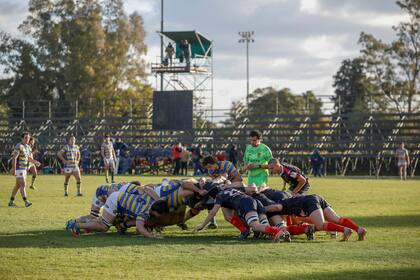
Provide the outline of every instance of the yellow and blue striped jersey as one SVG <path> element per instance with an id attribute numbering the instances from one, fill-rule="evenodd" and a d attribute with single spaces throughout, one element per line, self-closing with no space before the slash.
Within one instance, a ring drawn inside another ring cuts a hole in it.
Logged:
<path id="1" fill-rule="evenodd" d="M 123 183 L 114 183 L 110 184 L 107 184 L 99 186 L 96 190 L 96 195 L 97 199 L 105 203 L 110 193 L 116 191 L 120 190 L 123 185 Z"/>
<path id="2" fill-rule="evenodd" d="M 139 191 L 142 187 L 141 185 L 133 184 L 129 184 L 129 185 L 124 187 L 123 191 L 130 194 L 139 194 L 144 192 L 139 192 Z"/>
<path id="3" fill-rule="evenodd" d="M 181 182 L 178 183 L 180 184 L 174 184 L 174 188 L 169 191 L 169 189 L 166 196 L 163 196 L 166 200 L 168 208 L 175 209 L 185 204 L 185 201 L 181 194 L 182 190 L 181 186 Z M 169 187 L 170 185 L 166 186 Z"/>
<path id="4" fill-rule="evenodd" d="M 158 196 L 161 197 L 166 197 L 170 195 L 170 194 L 174 192 L 181 187 L 182 183 L 181 181 L 176 180 L 172 180 L 168 182 L 168 185 L 160 187 Z"/>
<path id="5" fill-rule="evenodd" d="M 212 177 L 217 177 L 222 174 L 227 174 L 229 180 L 236 176 L 237 172 L 236 168 L 235 167 L 232 162 L 226 161 L 217 161 L 216 164 L 218 166 L 216 170 L 213 171 L 209 170 L 209 175 Z"/>
<path id="6" fill-rule="evenodd" d="M 67 162 L 66 163 L 65 168 L 73 168 L 77 166 L 77 159 L 79 158 L 80 152 L 79 147 L 76 145 L 71 145 L 73 146 L 67 145 L 65 146 L 64 146 L 62 150 L 64 153 L 64 158 L 65 158 Z"/>
<path id="7" fill-rule="evenodd" d="M 14 153 L 17 153 L 18 155 L 16 167 L 16 170 L 26 170 L 28 167 L 29 163 L 28 159 L 31 153 L 31 149 L 29 145 L 21 144 L 23 143 L 17 143 L 14 149 Z"/>
<path id="8" fill-rule="evenodd" d="M 124 192 L 119 192 L 118 199 L 117 210 L 119 214 L 126 215 L 141 221 L 145 221 L 149 218 L 149 214 L 151 206 L 154 202 L 154 199 L 146 193 L 140 195 Z"/>

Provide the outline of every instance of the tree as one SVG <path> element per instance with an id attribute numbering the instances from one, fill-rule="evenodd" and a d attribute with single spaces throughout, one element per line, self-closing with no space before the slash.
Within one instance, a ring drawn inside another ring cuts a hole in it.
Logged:
<path id="1" fill-rule="evenodd" d="M 0 84 L 2 93 L 6 94 L 10 101 L 27 99 L 34 95 L 38 99 L 43 98 L 59 100 L 56 111 L 70 113 L 75 111 L 75 100 L 79 100 L 79 115 L 96 115 L 102 112 L 101 106 L 90 106 L 94 104 L 100 104 L 106 99 L 113 115 L 121 110 L 127 110 L 127 103 L 122 100 L 128 96 L 138 103 L 143 99 L 151 100 L 151 88 L 146 82 L 145 63 L 143 58 L 147 50 L 144 40 L 145 35 L 142 18 L 138 13 L 127 16 L 123 10 L 123 0 L 105 0 L 101 2 L 94 0 L 61 0 L 57 1 L 41 0 L 30 0 L 29 5 L 29 15 L 18 29 L 25 35 L 24 39 L 15 39 L 7 34 L 1 34 L 2 38 L 0 45 L 0 62 L 8 76 Z M 24 93 L 23 84 L 29 85 L 28 80 L 32 83 L 28 89 L 38 89 L 29 95 Z"/>
<path id="2" fill-rule="evenodd" d="M 372 80 L 372 84 L 376 87 L 376 91 L 386 97 L 393 106 L 389 109 L 392 111 L 411 113 L 419 109 L 419 103 L 415 104 L 415 99 L 419 94 L 420 49 L 420 0 L 405 0 L 396 2 L 399 7 L 408 13 L 410 21 L 401 23 L 393 28 L 396 32 L 397 38 L 392 42 L 388 44 L 383 42 L 372 35 L 362 32 L 360 36 L 359 42 L 362 46 L 362 58 L 366 66 L 366 72 L 368 76 Z"/>
<path id="3" fill-rule="evenodd" d="M 365 68 L 363 59 L 359 58 L 347 59 L 343 61 L 340 68 L 334 76 L 334 81 L 333 86 L 335 89 L 335 95 L 332 99 L 334 103 L 334 107 L 336 111 L 342 114 L 355 113 L 364 113 L 374 111 L 380 111 L 385 109 L 386 107 L 382 96 L 377 94 L 374 90 L 370 80 L 365 73 Z"/>

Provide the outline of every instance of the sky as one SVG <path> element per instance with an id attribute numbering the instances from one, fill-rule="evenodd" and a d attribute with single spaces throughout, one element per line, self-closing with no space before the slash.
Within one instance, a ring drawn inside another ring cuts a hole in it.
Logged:
<path id="1" fill-rule="evenodd" d="M 260 87 L 290 88 L 296 95 L 311 89 L 317 96 L 333 95 L 333 77 L 343 60 L 358 56 L 360 48 L 357 43 L 361 31 L 373 34 L 388 43 L 395 37 L 391 27 L 408 18 L 392 0 L 206 0 L 164 0 L 164 29 L 168 31 L 196 30 L 214 42 L 214 96 L 215 108 L 228 109 L 232 101 L 244 100 L 246 95 L 246 45 L 238 43 L 239 31 L 254 31 L 254 43 L 250 44 L 249 62 L 250 80 L 250 92 Z M 146 61 L 155 62 L 160 53 L 160 39 L 156 32 L 160 29 L 160 0 L 124 0 L 126 13 L 138 12 L 143 16 L 148 52 Z M 0 0 L 0 29 L 18 35 L 17 27 L 27 15 L 27 0 Z M 150 83 L 155 86 L 154 78 L 150 77 Z"/>

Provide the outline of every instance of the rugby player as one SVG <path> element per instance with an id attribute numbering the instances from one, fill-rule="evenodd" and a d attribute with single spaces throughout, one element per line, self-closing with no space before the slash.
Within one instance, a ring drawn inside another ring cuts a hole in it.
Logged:
<path id="1" fill-rule="evenodd" d="M 217 213 L 221 207 L 235 210 L 241 218 L 245 219 L 246 223 L 251 227 L 253 231 L 261 232 L 268 235 L 272 236 L 274 241 L 290 241 L 289 233 L 286 230 L 270 226 L 267 219 L 264 208 L 261 203 L 245 194 L 233 188 L 223 190 L 223 189 L 211 183 L 206 183 L 205 189 L 206 187 L 209 191 L 209 195 L 215 199 L 215 203 L 214 206 L 205 219 L 199 226 L 194 229 L 194 231 L 199 231 L 203 229 Z"/>
<path id="2" fill-rule="evenodd" d="M 353 230 L 357 232 L 359 241 L 365 240 L 367 232 L 365 228 L 361 227 L 354 223 L 351 219 L 338 216 L 329 204 L 321 196 L 315 195 L 302 195 L 283 200 L 278 204 L 266 206 L 268 218 L 274 215 L 295 215 L 301 217 L 308 217 L 310 222 L 315 225 L 316 230 L 321 231 L 335 231 L 343 233 L 343 237 L 342 241 L 347 241 L 351 235 Z"/>
<path id="3" fill-rule="evenodd" d="M 283 179 L 285 184 L 289 184 L 289 188 L 288 191 L 293 195 L 300 195 L 308 191 L 310 187 L 309 180 L 302 172 L 299 168 L 293 165 L 288 164 L 284 163 L 280 163 L 278 159 L 273 158 L 269 161 L 268 165 L 268 169 L 274 173 L 279 175 Z"/>
<path id="4" fill-rule="evenodd" d="M 65 182 L 64 183 L 64 196 L 68 196 L 68 184 L 69 180 L 72 175 L 75 177 L 77 185 L 77 196 L 82 196 L 81 187 L 81 176 L 79 167 L 80 157 L 80 151 L 79 146 L 76 145 L 76 139 L 74 135 L 70 135 L 68 139 L 68 144 L 63 147 L 57 154 L 58 157 L 64 165 Z"/>
<path id="5" fill-rule="evenodd" d="M 116 156 L 112 141 L 111 140 L 110 135 L 106 135 L 104 139 L 104 141 L 101 146 L 101 153 L 103 160 L 104 164 L 105 174 L 106 183 L 109 183 L 109 179 L 108 175 L 110 172 L 111 176 L 111 182 L 114 183 L 115 166 Z"/>
<path id="6" fill-rule="evenodd" d="M 86 222 L 78 222 L 75 220 L 71 220 L 66 223 L 66 230 L 72 233 L 75 237 L 79 236 L 82 231 L 87 232 L 106 232 L 113 224 L 117 215 L 127 216 L 129 218 L 135 219 L 135 224 L 137 232 L 149 238 L 157 237 L 153 233 L 148 231 L 145 227 L 145 222 L 150 216 L 151 206 L 156 200 L 145 191 L 141 191 L 138 189 L 136 193 L 122 192 L 121 191 L 113 192 L 107 199 L 101 216 L 97 219 L 93 219 Z"/>
<path id="7" fill-rule="evenodd" d="M 11 195 L 10 200 L 8 204 L 9 207 L 16 207 L 15 200 L 16 195 L 19 190 L 25 203 L 25 207 L 28 207 L 32 205 L 32 203 L 28 201 L 26 191 L 26 181 L 28 165 L 28 162 L 34 163 L 38 167 L 40 163 L 32 158 L 31 150 L 28 144 L 31 137 L 30 132 L 24 132 L 21 137 L 22 139 L 21 143 L 16 144 L 12 156 L 12 168 L 11 173 L 16 177 L 16 182 Z"/>

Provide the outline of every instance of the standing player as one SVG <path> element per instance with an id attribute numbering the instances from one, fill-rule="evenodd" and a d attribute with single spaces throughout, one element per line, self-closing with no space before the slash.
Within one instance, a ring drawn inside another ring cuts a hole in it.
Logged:
<path id="1" fill-rule="evenodd" d="M 301 171 L 298 167 L 288 164 L 280 163 L 278 159 L 271 159 L 269 162 L 268 167 L 273 173 L 277 173 L 281 176 L 285 183 L 289 184 L 289 192 L 293 195 L 303 194 L 303 193 L 308 191 L 310 187 L 309 180 Z"/>
<path id="2" fill-rule="evenodd" d="M 397 159 L 397 164 L 400 177 L 401 180 L 406 180 L 407 176 L 407 166 L 408 166 L 410 162 L 408 150 L 404 147 L 404 143 L 402 142 L 397 150 L 395 155 Z"/>
<path id="3" fill-rule="evenodd" d="M 16 183 L 12 191 L 11 197 L 8 206 L 11 207 L 16 207 L 16 204 L 14 202 L 16 195 L 19 190 L 25 203 L 25 206 L 28 207 L 33 204 L 27 200 L 26 189 L 26 179 L 28 166 L 28 162 L 31 162 L 38 166 L 41 164 L 32 158 L 31 152 L 30 148 L 28 144 L 31 137 L 29 132 L 24 132 L 22 135 L 22 141 L 15 146 L 14 151 L 12 155 L 12 173 L 16 178 Z"/>
<path id="4" fill-rule="evenodd" d="M 244 161 L 246 170 L 248 170 L 248 185 L 254 184 L 258 187 L 266 185 L 268 181 L 268 177 L 269 173 L 267 169 L 267 164 L 270 159 L 272 159 L 272 153 L 269 147 L 262 143 L 261 142 L 262 134 L 257 131 L 251 131 L 249 135 L 250 139 L 251 145 L 247 145 L 244 155 Z"/>
<path id="5" fill-rule="evenodd" d="M 29 162 L 28 172 L 32 174 L 32 178 L 30 188 L 31 189 L 35 190 L 34 182 L 35 182 L 37 175 L 37 169 L 34 163 Z M 31 153 L 31 157 L 34 158 L 34 154 L 38 152 L 37 151 L 35 148 L 35 138 L 33 137 L 31 137 L 29 143 L 29 145 Z"/>
<path id="6" fill-rule="evenodd" d="M 103 158 L 105 170 L 105 173 L 106 183 L 109 183 L 108 173 L 110 172 L 111 174 L 111 182 L 114 183 L 115 164 L 116 156 L 112 141 L 111 140 L 110 135 L 106 135 L 104 139 L 104 141 L 101 147 L 101 154 Z"/>
<path id="7" fill-rule="evenodd" d="M 77 196 L 82 196 L 81 189 L 81 176 L 79 166 L 80 158 L 81 156 L 79 147 L 75 144 L 76 140 L 74 135 L 71 135 L 68 139 L 68 145 L 65 145 L 62 150 L 57 153 L 58 158 L 61 160 L 64 165 L 65 180 L 64 185 L 64 196 L 68 196 L 68 183 L 71 176 L 72 175 L 75 177 L 77 185 Z"/>

